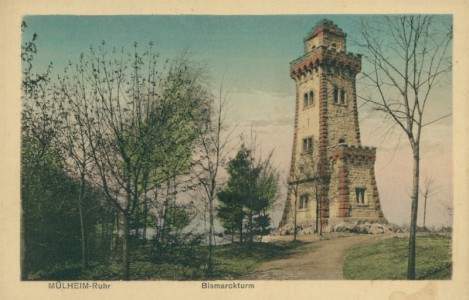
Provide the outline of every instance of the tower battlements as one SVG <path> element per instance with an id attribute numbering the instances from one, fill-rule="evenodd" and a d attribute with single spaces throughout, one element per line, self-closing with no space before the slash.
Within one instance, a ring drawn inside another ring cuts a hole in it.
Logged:
<path id="1" fill-rule="evenodd" d="M 347 34 L 342 31 L 343 30 L 331 21 L 326 19 L 323 19 L 317 23 L 303 40 L 305 49 L 305 54 L 315 49 L 316 47 L 323 46 L 338 52 L 346 52 L 346 40 Z"/>
<path id="2" fill-rule="evenodd" d="M 349 161 L 353 162 L 355 161 L 359 162 L 362 161 L 366 161 L 374 163 L 376 156 L 376 147 L 358 146 L 343 144 L 338 144 L 332 148 L 329 155 L 329 159 L 334 161 L 341 160 Z"/>
<path id="3" fill-rule="evenodd" d="M 303 75 L 310 73 L 325 65 L 347 68 L 355 74 L 359 73 L 361 69 L 361 55 L 346 52 L 346 38 L 347 34 L 340 28 L 330 20 L 324 19 L 316 24 L 304 39 L 304 48 L 305 54 L 290 63 L 290 74 L 293 79 L 299 78 Z"/>
<path id="4" fill-rule="evenodd" d="M 305 42 L 314 38 L 318 35 L 322 33 L 330 33 L 334 34 L 338 36 L 342 36 L 345 39 L 347 35 L 345 32 L 332 21 L 327 19 L 322 19 L 314 26 L 304 39 L 303 41 Z"/>
<path id="5" fill-rule="evenodd" d="M 300 78 L 305 75 L 314 71 L 317 71 L 319 67 L 328 66 L 345 68 L 349 69 L 352 73 L 354 75 L 358 74 L 361 70 L 361 55 L 352 53 L 344 53 L 333 51 L 324 46 L 319 46 L 319 47 L 295 60 L 290 63 L 290 75 L 292 79 Z"/>

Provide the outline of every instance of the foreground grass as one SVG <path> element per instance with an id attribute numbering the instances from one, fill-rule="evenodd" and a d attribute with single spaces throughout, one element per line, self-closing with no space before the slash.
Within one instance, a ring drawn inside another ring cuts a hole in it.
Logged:
<path id="1" fill-rule="evenodd" d="M 218 246 L 214 248 L 213 257 L 213 271 L 211 275 L 206 274 L 205 266 L 200 258 L 198 262 L 194 262 L 190 265 L 186 264 L 164 263 L 155 264 L 145 261 L 133 263 L 132 276 L 132 280 L 140 280 L 144 279 L 151 280 L 202 280 L 206 279 L 217 280 L 227 280 L 241 277 L 247 274 L 256 268 L 262 263 L 281 258 L 286 257 L 295 249 L 303 243 L 299 242 L 285 242 L 283 243 L 253 243 L 252 245 L 240 244 L 230 244 Z M 199 249 L 200 254 L 206 254 L 206 249 Z"/>
<path id="2" fill-rule="evenodd" d="M 235 244 L 233 245 L 226 245 L 221 247 L 217 247 L 214 258 L 214 271 L 213 278 L 220 279 L 230 279 L 240 277 L 247 274 L 257 268 L 260 264 L 277 259 L 286 257 L 291 254 L 293 250 L 303 244 L 300 242 L 285 242 L 281 243 L 254 243 L 250 248 L 244 245 Z"/>
<path id="3" fill-rule="evenodd" d="M 171 258 L 157 263 L 150 253 L 148 246 L 134 250 L 134 255 L 131 261 L 131 280 L 178 280 L 231 279 L 238 278 L 249 273 L 262 263 L 281 258 L 287 257 L 291 252 L 302 244 L 301 242 L 281 242 L 277 243 L 255 243 L 251 245 L 231 244 L 214 247 L 213 258 L 213 274 L 207 275 L 206 266 L 207 247 L 202 246 L 190 252 L 191 257 L 185 257 L 180 253 L 172 253 Z M 61 264 L 35 273 L 30 276 L 30 280 L 120 280 L 122 275 L 122 262 L 105 263 L 92 262 L 87 271 L 82 272 L 79 263 Z"/>
<path id="4" fill-rule="evenodd" d="M 399 280 L 406 279 L 408 251 L 408 239 L 400 239 L 394 238 L 376 243 L 357 247 L 350 250 L 346 258 L 344 266 L 344 279 L 383 280 Z M 417 279 L 450 279 L 452 270 L 451 251 L 451 240 L 449 237 L 437 236 L 423 236 L 417 237 L 416 246 L 416 269 Z"/>

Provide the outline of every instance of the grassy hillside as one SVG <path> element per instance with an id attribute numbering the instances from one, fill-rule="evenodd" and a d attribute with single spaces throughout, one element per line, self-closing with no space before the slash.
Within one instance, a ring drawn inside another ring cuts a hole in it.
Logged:
<path id="1" fill-rule="evenodd" d="M 406 278 L 408 251 L 408 239 L 395 238 L 368 245 L 364 245 L 351 249 L 346 258 L 344 266 L 344 279 L 356 279 L 401 280 Z M 416 260 L 416 269 L 417 279 L 451 279 L 452 268 L 451 251 L 451 237 L 431 235 L 433 236 L 422 236 L 417 238 L 416 251 L 417 255 Z"/>

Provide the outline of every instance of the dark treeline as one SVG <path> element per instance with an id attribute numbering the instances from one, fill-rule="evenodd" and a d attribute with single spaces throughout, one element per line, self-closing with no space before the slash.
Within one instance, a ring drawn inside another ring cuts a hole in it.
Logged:
<path id="1" fill-rule="evenodd" d="M 133 51 L 127 52 L 122 49 L 110 49 L 103 43 L 90 49 L 52 78 L 52 65 L 43 72 L 37 72 L 34 63 L 37 35 L 29 41 L 24 41 L 22 47 L 23 76 L 22 89 L 22 147 L 21 186 L 22 206 L 21 263 L 23 280 L 52 279 L 120 279 L 143 278 L 134 274 L 161 264 L 179 266 L 192 270 L 191 276 L 210 276 L 214 270 L 215 222 L 217 216 L 232 238 L 238 232 L 240 241 L 254 242 L 254 236 L 268 233 L 270 224 L 269 210 L 278 196 L 278 176 L 270 160 L 255 159 L 253 152 L 242 146 L 235 158 L 228 162 L 230 132 L 226 123 L 226 97 L 220 88 L 219 98 L 212 96 L 206 69 L 188 60 L 184 54 L 173 60 L 162 60 L 151 43 L 142 51 L 135 42 Z M 219 177 L 219 168 L 227 167 L 229 181 L 225 188 Z M 227 197 L 238 203 L 238 210 L 228 211 Z M 239 231 L 235 232 L 231 220 L 234 214 Z M 144 278 L 162 278 L 151 271 Z M 199 230 L 201 217 L 207 230 Z M 246 174 L 242 182 L 237 171 Z M 219 210 L 217 196 L 223 202 Z M 247 234 L 243 241 L 244 230 Z"/>

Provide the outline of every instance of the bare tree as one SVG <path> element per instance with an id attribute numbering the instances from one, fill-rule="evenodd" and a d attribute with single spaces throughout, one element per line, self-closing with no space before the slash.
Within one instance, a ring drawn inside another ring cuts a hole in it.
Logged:
<path id="1" fill-rule="evenodd" d="M 438 193 L 438 188 L 439 187 L 435 186 L 435 181 L 430 177 L 426 177 L 424 182 L 424 186 L 420 188 L 420 194 L 423 196 L 424 200 L 423 222 L 423 228 L 425 231 L 426 227 L 426 218 L 427 204 L 427 200 L 431 197 L 432 197 Z"/>
<path id="2" fill-rule="evenodd" d="M 315 218 L 314 223 L 314 232 L 322 236 L 321 215 L 321 196 L 325 186 L 323 180 L 320 175 L 318 166 L 318 162 L 313 159 L 313 153 L 304 153 L 298 162 L 294 172 L 290 176 L 288 184 L 288 191 L 294 198 L 293 206 L 294 212 L 293 211 L 294 219 L 294 240 L 297 240 L 297 220 L 298 198 L 305 195 L 311 196 L 314 201 Z"/>
<path id="3" fill-rule="evenodd" d="M 123 52 L 112 54 L 119 55 L 119 59 L 109 58 L 103 43 L 96 52 L 92 47 L 89 56 L 82 55 L 80 63 L 76 66 L 76 75 L 69 77 L 65 73 L 62 82 L 62 92 L 65 98 L 70 103 L 67 107 L 74 123 L 85 136 L 84 140 L 75 152 L 74 145 L 69 143 L 71 161 L 84 168 L 90 179 L 103 190 L 107 200 L 119 210 L 123 223 L 123 279 L 130 279 L 130 247 L 129 243 L 130 221 L 132 213 L 138 204 L 139 195 L 138 182 L 142 166 L 139 162 L 142 158 L 139 152 L 142 140 L 137 137 L 138 131 L 142 129 L 144 110 L 142 97 L 137 96 L 141 77 L 138 73 L 140 65 L 136 54 L 133 68 Z M 88 167 L 85 163 L 85 154 L 92 159 L 93 165 Z M 74 140 L 73 132 L 71 127 L 66 129 L 71 132 L 68 140 Z M 130 69 L 134 80 L 129 79 L 128 69 Z"/>
<path id="4" fill-rule="evenodd" d="M 90 144 L 87 129 L 92 124 L 87 123 L 91 114 L 93 105 L 89 103 L 89 91 L 85 77 L 85 70 L 88 64 L 84 60 L 84 56 L 81 56 L 78 64 L 71 70 L 65 69 L 62 77 L 59 77 L 59 84 L 58 93 L 61 95 L 60 100 L 62 101 L 60 107 L 63 126 L 62 128 L 61 143 L 64 153 L 64 167 L 67 173 L 73 178 L 77 179 L 79 183 L 79 188 L 77 198 L 77 205 L 79 214 L 81 237 L 82 270 L 85 270 L 88 266 L 87 236 L 85 226 L 85 214 L 83 204 L 85 197 L 86 186 L 89 181 L 89 172 L 93 160 L 91 154 Z"/>
<path id="5" fill-rule="evenodd" d="M 205 122 L 201 122 L 197 130 L 200 147 L 200 158 L 197 165 L 193 170 L 196 177 L 202 188 L 202 192 L 204 196 L 204 201 L 207 205 L 209 223 L 208 236 L 209 245 L 208 249 L 209 251 L 207 263 L 207 273 L 211 274 L 213 267 L 212 260 L 212 256 L 214 241 L 214 224 L 215 212 L 214 214 L 216 196 L 220 186 L 219 179 L 220 168 L 226 163 L 227 156 L 230 152 L 228 148 L 233 129 L 229 129 L 226 121 L 228 104 L 227 99 L 227 95 L 223 90 L 223 85 L 221 85 L 219 91 L 218 99 L 212 102 L 212 106 L 209 110 Z"/>
<path id="6" fill-rule="evenodd" d="M 248 246 L 251 247 L 255 235 L 259 234 L 261 241 L 264 234 L 268 231 L 271 221 L 268 210 L 274 209 L 276 203 L 279 198 L 279 181 L 280 175 L 272 159 L 275 148 L 266 154 L 265 160 L 262 156 L 262 146 L 258 144 L 256 132 L 251 127 L 250 134 L 250 140 L 247 146 L 249 150 L 249 157 L 250 171 L 245 176 L 250 179 L 247 188 L 249 193 L 245 204 L 247 221 L 246 228 L 246 235 L 250 242 Z M 242 141 L 245 138 L 241 136 Z"/>
<path id="7" fill-rule="evenodd" d="M 170 190 L 176 185 L 176 177 L 188 173 L 191 163 L 192 143 L 195 138 L 194 124 L 200 121 L 206 101 L 204 90 L 196 71 L 191 69 L 187 61 L 182 58 L 170 64 L 165 63 L 162 72 L 159 67 L 158 54 L 153 52 L 151 43 L 148 51 L 140 54 L 136 43 L 134 52 L 129 54 L 122 51 L 107 51 L 104 43 L 96 49 L 92 48 L 88 54 L 83 56 L 79 65 L 73 66 L 76 70 L 76 75 L 70 77 L 64 76 L 62 83 L 62 93 L 68 102 L 67 108 L 74 126 L 80 128 L 69 136 L 70 160 L 79 165 L 79 169 L 87 172 L 87 178 L 102 189 L 108 201 L 118 209 L 123 225 L 122 229 L 123 243 L 123 278 L 127 280 L 130 276 L 130 236 L 131 225 L 135 225 L 139 218 L 138 209 L 143 206 L 146 210 L 147 198 L 147 191 L 157 189 L 164 182 Z M 83 141 L 70 141 L 76 138 L 80 139 L 83 134 Z M 174 194 L 168 195 L 166 205 Z"/>
<path id="8" fill-rule="evenodd" d="M 294 198 L 293 205 L 289 204 L 293 209 L 293 214 L 294 218 L 293 223 L 293 236 L 294 234 L 293 240 L 296 241 L 297 239 L 297 218 L 298 200 L 299 195 L 300 197 L 301 190 L 300 192 L 300 187 L 304 184 L 303 180 L 305 179 L 304 174 L 302 174 L 302 167 L 295 169 L 295 171 L 290 178 L 289 182 L 287 183 L 288 193 L 288 194 L 293 195 Z"/>
<path id="9" fill-rule="evenodd" d="M 264 161 L 258 161 L 261 166 L 261 171 L 259 181 L 259 203 L 256 208 L 257 215 L 255 219 L 258 233 L 260 234 L 260 241 L 262 242 L 262 237 L 270 232 L 271 219 L 269 215 L 269 210 L 273 211 L 280 197 L 280 174 L 278 170 L 274 165 L 272 161 L 273 149 Z"/>
<path id="10" fill-rule="evenodd" d="M 362 83 L 370 92 L 368 96 L 361 97 L 373 110 L 384 114 L 386 120 L 390 121 L 391 127 L 398 126 L 407 137 L 412 150 L 413 166 L 412 176 L 413 180 L 411 198 L 411 217 L 407 279 L 415 279 L 415 249 L 419 188 L 421 137 L 424 128 L 450 115 L 440 115 L 429 119 L 427 112 L 429 105 L 432 105 L 432 93 L 444 80 L 448 79 L 447 75 L 451 72 L 451 52 L 452 30 L 451 24 L 445 24 L 445 17 L 422 15 L 407 15 L 403 16 L 385 16 L 378 18 L 363 18 L 361 24 L 362 31 L 361 39 L 358 43 L 368 64 L 364 69 Z"/>
<path id="11" fill-rule="evenodd" d="M 23 42 L 21 49 L 22 71 L 23 76 L 21 87 L 22 112 L 21 119 L 21 222 L 21 245 L 20 249 L 21 263 L 21 279 L 27 279 L 32 260 L 29 254 L 31 248 L 30 237 L 33 228 L 28 220 L 33 213 L 31 206 L 37 197 L 34 193 L 34 189 L 37 184 L 37 180 L 42 176 L 47 177 L 45 170 L 48 164 L 56 163 L 60 155 L 60 149 L 58 141 L 61 123 L 58 115 L 59 107 L 58 102 L 53 91 L 53 86 L 51 76 L 52 64 L 43 72 L 38 72 L 33 66 L 35 56 L 37 52 L 36 43 L 38 36 L 34 33 L 31 40 Z M 24 31 L 28 26 L 24 21 L 20 27 Z"/>

